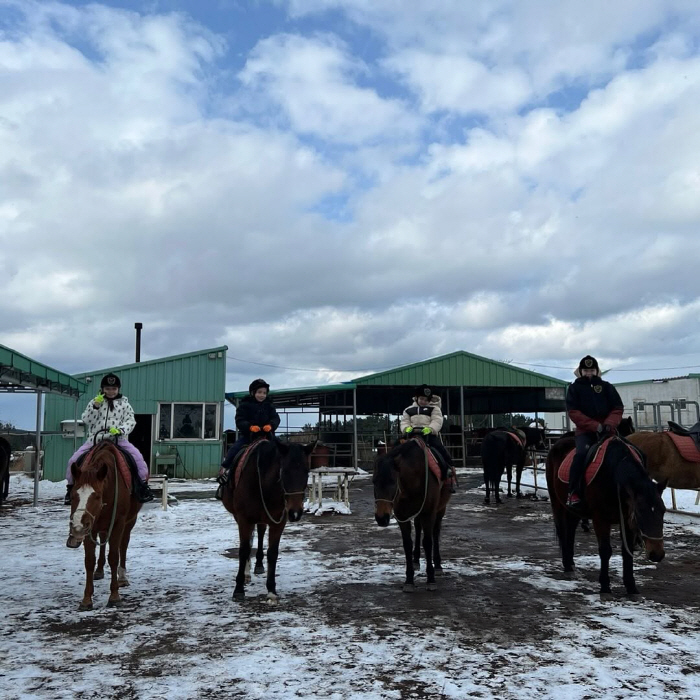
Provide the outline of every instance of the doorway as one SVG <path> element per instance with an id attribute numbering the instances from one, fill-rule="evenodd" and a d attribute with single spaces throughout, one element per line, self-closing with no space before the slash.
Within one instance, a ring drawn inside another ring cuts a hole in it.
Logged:
<path id="1" fill-rule="evenodd" d="M 152 458 L 152 433 L 153 415 L 149 414 L 135 414 L 136 426 L 129 436 L 129 440 L 141 453 L 150 470 Z"/>

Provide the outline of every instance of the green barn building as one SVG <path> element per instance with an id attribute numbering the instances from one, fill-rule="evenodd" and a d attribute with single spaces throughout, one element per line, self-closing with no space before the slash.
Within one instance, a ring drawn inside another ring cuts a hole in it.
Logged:
<path id="1" fill-rule="evenodd" d="M 226 369 L 226 345 L 189 353 L 87 372 L 73 376 L 89 388 L 77 400 L 53 395 L 47 395 L 44 416 L 44 478 L 56 481 L 64 479 L 68 459 L 84 439 L 80 418 L 89 400 L 98 393 L 101 377 L 110 372 L 116 373 L 121 379 L 123 393 L 129 400 L 135 412 L 137 425 L 128 439 L 140 450 L 153 473 L 166 473 L 170 476 L 190 478 L 214 477 L 218 472 L 223 450 L 223 415 Z"/>

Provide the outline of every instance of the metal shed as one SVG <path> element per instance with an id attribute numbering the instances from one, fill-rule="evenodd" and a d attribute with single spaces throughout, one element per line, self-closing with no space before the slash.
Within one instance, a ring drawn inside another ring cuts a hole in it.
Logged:
<path id="1" fill-rule="evenodd" d="M 226 371 L 226 345 L 189 353 L 86 372 L 75 376 L 88 387 L 80 406 L 79 417 L 92 394 L 97 393 L 102 375 L 113 371 L 121 378 L 123 394 L 128 397 L 136 415 L 137 424 L 129 440 L 139 448 L 153 473 L 167 473 L 171 476 L 194 478 L 212 477 L 217 474 L 223 450 L 223 413 Z M 66 464 L 74 449 L 73 434 L 65 429 L 62 434 L 46 436 L 45 469 L 46 478 L 58 481 L 65 477 Z M 46 430 L 60 432 L 67 419 L 76 417 L 75 404 L 57 396 L 47 400 L 44 425 Z"/>
<path id="2" fill-rule="evenodd" d="M 331 426 L 333 416 L 347 418 L 377 414 L 398 415 L 410 402 L 415 386 L 428 383 L 441 396 L 443 412 L 448 419 L 450 434 L 450 448 L 456 460 L 461 461 L 465 453 L 465 431 L 468 416 L 475 414 L 492 414 L 518 412 L 534 414 L 565 410 L 565 391 L 569 382 L 462 351 L 452 353 L 357 378 L 349 382 L 337 384 L 277 390 L 271 392 L 276 407 L 283 412 L 317 413 L 319 423 L 326 422 Z M 359 450 L 357 433 L 328 430 L 322 440 L 338 445 L 345 444 L 352 447 L 352 459 L 357 467 Z M 226 399 L 235 404 L 246 392 L 226 393 Z"/>
<path id="3" fill-rule="evenodd" d="M 0 345 L 0 393 L 35 393 L 37 397 L 37 410 L 35 443 L 36 457 L 34 472 L 34 505 L 37 505 L 39 475 L 41 471 L 41 420 L 42 398 L 45 393 L 50 398 L 58 397 L 67 405 L 72 407 L 87 388 L 86 383 L 67 374 L 43 364 L 3 345 Z"/>

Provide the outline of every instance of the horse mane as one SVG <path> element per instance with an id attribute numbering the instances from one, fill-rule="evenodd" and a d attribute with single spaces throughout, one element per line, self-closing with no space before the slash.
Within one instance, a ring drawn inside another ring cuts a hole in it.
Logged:
<path id="1" fill-rule="evenodd" d="M 106 457 L 108 452 L 112 457 L 116 448 L 113 443 L 106 440 L 102 440 L 86 454 L 84 459 L 77 472 L 76 483 L 80 479 L 88 482 L 93 481 L 97 471 L 102 465 L 102 458 Z"/>
<path id="2" fill-rule="evenodd" d="M 380 485 L 390 483 L 394 480 L 393 469 L 396 458 L 405 458 L 409 453 L 421 448 L 414 440 L 409 439 L 392 447 L 390 451 L 379 457 L 376 463 L 374 482 Z"/>
<path id="3" fill-rule="evenodd" d="M 614 482 L 620 487 L 629 487 L 636 492 L 644 488 L 647 482 L 651 483 L 651 480 L 643 465 L 631 454 L 630 447 L 620 440 L 615 439 L 608 445 L 606 457 L 618 457 L 610 460 Z"/>

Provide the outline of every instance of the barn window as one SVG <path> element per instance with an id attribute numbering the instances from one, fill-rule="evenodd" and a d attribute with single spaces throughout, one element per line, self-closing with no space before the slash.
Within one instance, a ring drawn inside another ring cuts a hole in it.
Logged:
<path id="1" fill-rule="evenodd" d="M 219 427 L 218 415 L 219 405 L 215 403 L 208 404 L 202 403 L 161 403 L 159 414 L 159 432 L 158 439 L 163 440 L 171 439 L 186 440 L 218 439 Z"/>

